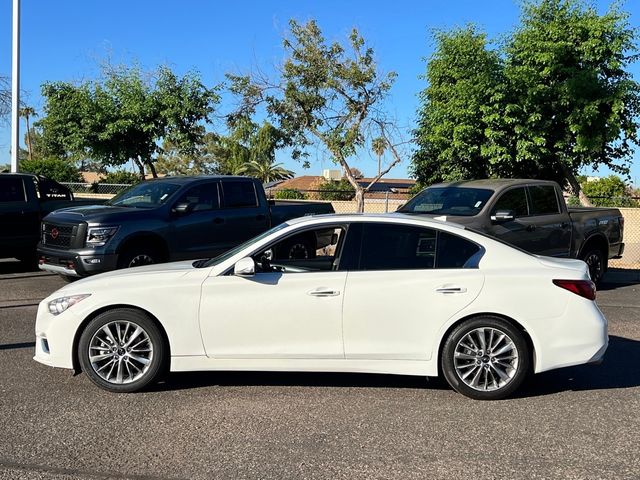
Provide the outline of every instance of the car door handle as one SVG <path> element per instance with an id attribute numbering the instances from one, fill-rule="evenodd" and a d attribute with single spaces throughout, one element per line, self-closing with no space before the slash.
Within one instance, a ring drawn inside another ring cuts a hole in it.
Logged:
<path id="1" fill-rule="evenodd" d="M 562 222 L 561 224 L 561 228 L 564 229 L 568 228 L 571 225 L 567 222 Z"/>
<path id="2" fill-rule="evenodd" d="M 308 295 L 319 297 L 327 297 L 336 296 L 340 295 L 340 292 L 338 291 L 323 289 L 317 289 L 308 292 Z"/>
<path id="3" fill-rule="evenodd" d="M 526 231 L 531 232 L 535 231 L 536 230 L 536 226 L 532 224 L 531 224 L 526 227 Z"/>
<path id="4" fill-rule="evenodd" d="M 453 286 L 441 286 L 443 287 L 439 287 L 434 290 L 438 293 L 445 294 L 466 293 L 467 289 L 465 287 Z"/>
<path id="5" fill-rule="evenodd" d="M 215 224 L 223 224 L 225 220 L 223 219 L 225 218 L 217 217 L 213 220 L 214 225 Z"/>

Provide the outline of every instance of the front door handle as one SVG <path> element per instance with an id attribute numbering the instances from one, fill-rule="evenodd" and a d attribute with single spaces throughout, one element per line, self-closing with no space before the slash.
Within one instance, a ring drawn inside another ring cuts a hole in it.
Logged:
<path id="1" fill-rule="evenodd" d="M 437 293 L 445 294 L 466 293 L 467 289 L 465 287 L 453 286 L 443 286 L 435 289 Z"/>
<path id="2" fill-rule="evenodd" d="M 340 291 L 337 291 L 325 289 L 318 289 L 308 292 L 308 295 L 319 297 L 329 297 L 336 296 L 340 295 Z"/>

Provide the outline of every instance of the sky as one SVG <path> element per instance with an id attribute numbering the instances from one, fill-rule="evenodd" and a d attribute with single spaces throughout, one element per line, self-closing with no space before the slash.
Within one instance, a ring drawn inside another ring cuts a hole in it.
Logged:
<path id="1" fill-rule="evenodd" d="M 518 22 L 520 12 L 517 0 L 416 0 L 412 1 L 346 0 L 247 0 L 243 1 L 167 0 L 59 0 L 55 1 L 21 0 L 21 88 L 26 94 L 23 101 L 41 112 L 43 105 L 39 87 L 46 81 L 77 81 L 94 79 L 98 76 L 101 63 L 107 60 L 115 64 L 139 64 L 144 70 L 152 70 L 159 65 L 167 65 L 180 74 L 193 70 L 198 71 L 207 86 L 223 81 L 225 72 L 246 73 L 257 67 L 269 74 L 283 59 L 282 37 L 286 33 L 288 20 L 292 18 L 302 22 L 315 18 L 328 40 L 345 41 L 351 29 L 355 26 L 374 50 L 381 71 L 395 71 L 398 76 L 387 102 L 391 115 L 396 118 L 405 139 L 409 139 L 411 130 L 415 125 L 418 94 L 427 84 L 420 77 L 426 69 L 425 59 L 433 52 L 432 31 L 474 23 L 486 31 L 490 38 L 497 40 L 514 29 Z M 11 71 L 11 16 L 12 0 L 3 0 L 0 5 L 0 75 L 9 76 Z M 320 175 L 324 168 L 337 168 L 320 152 L 312 152 L 310 169 L 303 169 L 301 164 L 287 157 L 287 152 L 279 152 L 277 160 L 298 174 Z M 0 165 L 10 163 L 10 127 L 0 125 Z M 374 175 L 377 169 L 376 160 L 366 155 L 351 162 L 366 175 Z M 624 4 L 632 26 L 640 26 L 640 0 L 629 0 Z M 395 178 L 408 177 L 410 151 L 406 151 L 407 158 L 386 176 Z M 640 152 L 635 153 L 630 177 L 636 186 L 640 180 Z M 604 11 L 611 2 L 606 0 L 595 0 L 599 10 Z M 640 82 L 640 64 L 631 67 L 634 78 Z M 21 142 L 25 126 L 21 123 Z M 608 174 L 608 170 L 601 170 L 598 175 Z"/>

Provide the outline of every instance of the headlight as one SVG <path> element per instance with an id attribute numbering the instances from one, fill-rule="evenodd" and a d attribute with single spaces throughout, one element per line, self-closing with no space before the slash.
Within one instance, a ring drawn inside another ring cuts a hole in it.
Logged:
<path id="1" fill-rule="evenodd" d="M 90 296 L 90 294 L 82 294 L 80 295 L 65 296 L 63 297 L 57 298 L 48 302 L 48 308 L 50 313 L 54 315 L 58 315 L 77 303 L 86 298 Z"/>
<path id="2" fill-rule="evenodd" d="M 116 227 L 96 227 L 88 229 L 86 242 L 87 246 L 92 247 L 104 246 L 107 242 L 117 231 L 119 227 L 115 226 Z"/>

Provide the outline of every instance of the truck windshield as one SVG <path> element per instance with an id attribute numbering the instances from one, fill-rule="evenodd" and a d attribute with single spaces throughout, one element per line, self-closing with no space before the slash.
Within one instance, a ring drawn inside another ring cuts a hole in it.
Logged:
<path id="1" fill-rule="evenodd" d="M 478 214 L 493 194 L 493 190 L 473 188 L 449 187 L 432 187 L 424 190 L 411 199 L 398 211 L 404 213 L 416 213 L 457 216 L 473 216 Z"/>
<path id="2" fill-rule="evenodd" d="M 163 181 L 161 182 L 152 181 L 150 182 L 142 182 L 125 190 L 106 202 L 107 205 L 137 208 L 154 208 L 166 203 L 173 194 L 179 189 L 179 185 Z"/>

